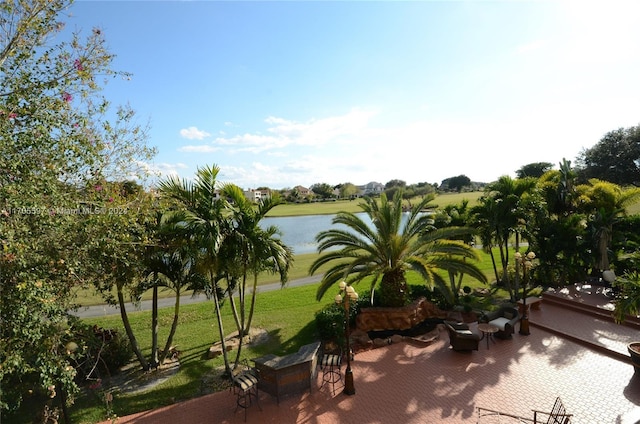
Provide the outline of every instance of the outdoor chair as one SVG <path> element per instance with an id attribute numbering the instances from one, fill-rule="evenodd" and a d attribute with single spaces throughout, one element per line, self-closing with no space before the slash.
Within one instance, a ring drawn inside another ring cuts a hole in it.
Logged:
<path id="1" fill-rule="evenodd" d="M 458 351 L 478 350 L 479 342 L 481 338 L 477 333 L 473 333 L 466 324 L 449 321 L 445 321 L 444 323 L 449 335 L 450 344 L 453 350 Z"/>
<path id="2" fill-rule="evenodd" d="M 550 412 L 536 410 L 532 410 L 533 414 L 533 418 L 529 418 L 480 407 L 477 407 L 478 419 L 477 423 L 481 424 L 484 422 L 501 422 L 499 417 L 511 418 L 515 419 L 522 423 L 532 423 L 536 424 L 540 423 L 553 424 L 570 424 L 571 420 L 572 414 L 568 414 L 559 396 L 557 397 L 553 406 Z"/>
<path id="3" fill-rule="evenodd" d="M 321 387 L 327 383 L 331 383 L 333 395 L 335 395 L 335 384 L 342 380 L 341 368 L 342 356 L 341 350 L 337 350 L 335 351 L 327 351 L 323 352 L 320 362 L 320 365 L 322 373 L 322 382 Z"/>
<path id="4" fill-rule="evenodd" d="M 501 306 L 498 310 L 487 313 L 482 317 L 482 321 L 496 326 L 500 330 L 494 335 L 499 338 L 506 339 L 513 337 L 511 336 L 515 331 L 515 327 L 520 317 L 518 310 L 514 307 L 510 306 Z"/>
<path id="5" fill-rule="evenodd" d="M 240 408 L 244 409 L 244 418 L 246 423 L 247 414 L 247 410 L 251 405 L 254 398 L 258 407 L 262 412 L 262 409 L 259 403 L 258 384 L 258 372 L 254 368 L 250 367 L 247 360 L 243 361 L 244 369 L 237 374 L 232 376 L 232 388 L 237 397 L 236 400 L 236 413 L 239 407 Z"/>

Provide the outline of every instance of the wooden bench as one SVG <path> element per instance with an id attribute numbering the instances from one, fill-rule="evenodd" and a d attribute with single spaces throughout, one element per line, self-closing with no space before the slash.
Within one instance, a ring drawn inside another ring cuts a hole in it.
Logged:
<path id="1" fill-rule="evenodd" d="M 533 418 L 529 418 L 480 407 L 477 407 L 478 420 L 477 423 L 480 424 L 487 421 L 494 422 L 502 416 L 516 419 L 520 422 L 524 422 L 538 424 L 538 423 L 555 424 L 570 424 L 571 420 L 572 414 L 568 414 L 559 396 L 557 397 L 550 412 L 536 410 L 532 410 L 533 414 Z M 540 417 L 537 415 L 543 415 Z"/>

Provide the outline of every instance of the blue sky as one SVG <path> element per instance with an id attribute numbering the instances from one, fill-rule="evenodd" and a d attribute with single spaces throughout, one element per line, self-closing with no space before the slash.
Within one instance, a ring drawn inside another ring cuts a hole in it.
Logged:
<path id="1" fill-rule="evenodd" d="M 564 158 L 573 161 L 582 149 L 592 147 L 610 130 L 640 124 L 640 1 L 415 1 L 407 2 L 317 1 L 255 2 L 243 1 L 77 1 L 71 8 L 66 28 L 87 31 L 100 26 L 115 56 L 114 68 L 133 73 L 131 80 L 112 80 L 104 92 L 115 105 L 129 103 L 138 113 L 141 123 L 150 122 L 149 142 L 160 150 L 151 168 L 157 172 L 191 178 L 199 165 L 216 164 L 222 168 L 218 179 L 247 188 L 266 186 L 277 189 L 299 185 L 382 182 L 400 178 L 410 184 L 421 182 L 439 183 L 445 178 L 465 174 L 474 181 L 490 182 L 502 175 L 512 175 L 524 164 L 542 161 L 556 164 Z"/>

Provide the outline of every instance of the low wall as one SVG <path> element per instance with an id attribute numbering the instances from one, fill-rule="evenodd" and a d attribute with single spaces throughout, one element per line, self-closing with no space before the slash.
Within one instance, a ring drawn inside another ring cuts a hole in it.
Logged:
<path id="1" fill-rule="evenodd" d="M 366 332 L 373 331 L 396 330 L 405 330 L 410 329 L 430 318 L 446 318 L 447 312 L 441 310 L 433 303 L 422 297 L 413 302 L 409 305 L 395 308 L 389 307 L 380 307 L 362 308 L 356 318 L 356 329 Z"/>

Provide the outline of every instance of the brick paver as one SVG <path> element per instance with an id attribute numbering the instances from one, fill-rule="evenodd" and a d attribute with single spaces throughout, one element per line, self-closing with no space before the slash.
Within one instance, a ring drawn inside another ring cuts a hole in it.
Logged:
<path id="1" fill-rule="evenodd" d="M 283 398 L 278 406 L 274 397 L 260 393 L 261 411 L 255 407 L 248 409 L 247 423 L 307 423 L 311 424 L 362 423 L 476 423 L 475 406 L 482 406 L 516 414 L 529 414 L 531 409 L 549 410 L 558 395 L 562 398 L 568 411 L 574 414 L 573 422 L 579 424 L 635 423 L 639 416 L 632 420 L 631 415 L 640 411 L 640 375 L 634 375 L 633 367 L 627 362 L 616 359 L 533 326 L 529 336 L 515 334 L 511 340 L 497 340 L 488 350 L 483 343 L 478 351 L 457 353 L 449 348 L 447 332 L 442 331 L 438 342 L 426 347 L 408 341 L 373 350 L 358 353 L 352 366 L 355 378 L 356 396 L 347 396 L 340 393 L 332 397 L 330 388 Z M 190 423 L 243 423 L 245 418 L 242 411 L 235 412 L 235 399 L 228 390 L 159 409 L 121 418 L 117 423 Z"/>

